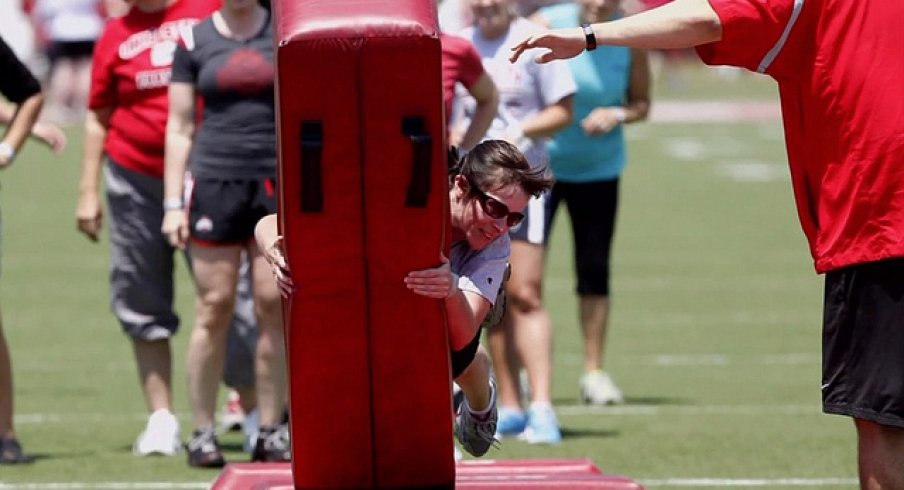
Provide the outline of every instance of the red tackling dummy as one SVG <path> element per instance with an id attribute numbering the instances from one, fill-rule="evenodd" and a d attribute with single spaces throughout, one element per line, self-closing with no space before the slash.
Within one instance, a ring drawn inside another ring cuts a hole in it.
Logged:
<path id="1" fill-rule="evenodd" d="M 440 44 L 433 0 L 274 0 L 279 144 L 279 205 L 280 225 L 297 290 L 286 306 L 293 479 L 296 488 L 453 488 L 454 482 L 448 341 L 441 302 L 413 294 L 402 281 L 408 271 L 438 266 L 441 250 L 448 250 L 448 190 L 446 174 Z"/>

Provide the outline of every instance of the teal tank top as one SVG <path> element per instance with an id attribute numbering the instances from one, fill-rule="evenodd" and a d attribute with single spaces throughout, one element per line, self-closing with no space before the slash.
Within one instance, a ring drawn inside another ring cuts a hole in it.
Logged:
<path id="1" fill-rule="evenodd" d="M 573 100 L 574 112 L 572 123 L 553 137 L 549 145 L 550 162 L 556 179 L 565 182 L 586 182 L 615 179 L 621 174 L 626 162 L 626 154 L 623 127 L 619 125 L 607 134 L 590 137 L 586 136 L 580 126 L 580 121 L 597 106 L 623 106 L 628 93 L 631 65 L 631 53 L 630 48 L 600 45 L 596 50 L 583 53 L 567 61 L 578 88 Z M 540 12 L 550 23 L 551 28 L 564 28 L 579 26 L 579 6 L 572 2 L 544 8 Z"/>

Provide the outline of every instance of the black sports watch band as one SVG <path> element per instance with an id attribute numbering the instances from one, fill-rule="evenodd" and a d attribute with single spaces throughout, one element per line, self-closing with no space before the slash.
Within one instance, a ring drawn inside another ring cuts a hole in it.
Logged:
<path id="1" fill-rule="evenodd" d="M 581 24 L 581 26 L 585 35 L 586 45 L 586 51 L 593 51 L 597 46 L 597 41 L 593 30 L 591 25 L 587 23 Z"/>

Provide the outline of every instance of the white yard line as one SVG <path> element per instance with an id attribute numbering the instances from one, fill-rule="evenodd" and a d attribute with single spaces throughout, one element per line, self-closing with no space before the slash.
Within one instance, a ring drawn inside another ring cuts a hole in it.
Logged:
<path id="1" fill-rule="evenodd" d="M 672 100 L 658 100 L 652 106 L 649 121 L 655 123 L 709 123 L 759 121 L 779 121 L 781 116 L 780 105 L 777 100 L 704 101 L 698 100 L 689 101 Z"/>
<path id="2" fill-rule="evenodd" d="M 822 487 L 851 487 L 857 485 L 857 480 L 853 478 L 665 478 L 663 479 L 638 479 L 637 482 L 648 488 L 659 487 L 690 487 L 697 488 L 712 487 L 716 488 L 737 487 L 787 487 L 791 486 Z M 45 483 L 0 484 L 0 490 L 184 490 L 207 489 L 212 484 L 207 482 L 58 482 L 49 482 Z"/>
<path id="3" fill-rule="evenodd" d="M 691 405 L 687 406 L 663 405 L 655 406 L 626 404 L 628 405 L 605 406 L 601 407 L 584 405 L 556 405 L 556 414 L 568 416 L 602 415 L 625 416 L 693 415 L 817 415 L 822 413 L 820 405 L 797 405 L 793 404 L 783 405 Z"/>
<path id="4" fill-rule="evenodd" d="M 664 479 L 637 480 L 645 487 L 690 487 L 696 488 L 707 487 L 716 487 L 720 488 L 731 487 L 782 487 L 795 486 L 818 487 L 832 487 L 841 486 L 849 488 L 858 484 L 858 480 L 853 478 L 773 478 L 769 479 L 759 478 L 727 479 L 723 478 L 670 478 Z"/>

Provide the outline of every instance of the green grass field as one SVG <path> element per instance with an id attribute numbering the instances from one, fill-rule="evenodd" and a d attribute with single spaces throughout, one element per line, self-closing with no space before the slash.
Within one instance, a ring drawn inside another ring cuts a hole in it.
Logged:
<path id="1" fill-rule="evenodd" d="M 779 121 L 698 123 L 649 123 L 630 127 L 630 162 L 622 184 L 621 210 L 614 251 L 613 300 L 607 367 L 626 394 L 628 404 L 614 408 L 588 409 L 577 402 L 580 350 L 567 225 L 561 214 L 550 253 L 546 293 L 555 328 L 554 395 L 566 439 L 560 446 L 542 447 L 505 439 L 492 458 L 589 457 L 606 472 L 625 474 L 651 488 L 854 488 L 856 476 L 853 427 L 849 420 L 821 414 L 819 400 L 821 279 L 815 275 L 794 211 Z M 27 450 L 38 457 L 33 465 L 0 468 L 0 489 L 205 489 L 218 473 L 188 469 L 183 457 L 139 459 L 131 455 L 131 445 L 146 417 L 130 348 L 107 306 L 107 243 L 91 244 L 75 231 L 74 217 L 81 139 L 79 129 L 72 129 L 70 146 L 60 159 L 33 142 L 12 168 L 2 172 L 3 248 L 2 303 L 5 329 L 13 354 L 16 388 L 17 430 Z M 686 66 L 677 77 L 660 77 L 653 101 L 731 99 L 777 101 L 772 82 L 750 74 L 728 82 L 708 70 Z M 183 370 L 187 324 L 176 338 L 176 404 L 185 433 L 189 428 Z M 191 319 L 192 290 L 183 266 L 179 271 L 178 302 L 184 320 Z M 244 461 L 238 434 L 224 437 L 230 461 Z"/>

